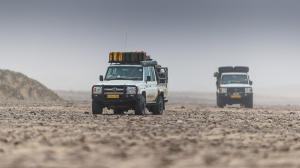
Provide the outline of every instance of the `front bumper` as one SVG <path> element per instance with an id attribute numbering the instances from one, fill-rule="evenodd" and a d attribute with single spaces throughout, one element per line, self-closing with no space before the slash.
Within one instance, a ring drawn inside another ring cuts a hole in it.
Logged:
<path id="1" fill-rule="evenodd" d="M 93 93 L 92 98 L 93 102 L 99 103 L 102 107 L 113 108 L 122 108 L 131 109 L 135 108 L 136 104 L 137 104 L 139 95 L 129 95 L 125 94 L 119 95 L 120 97 L 116 99 L 111 99 L 107 98 L 107 95 L 94 95 Z"/>
<path id="2" fill-rule="evenodd" d="M 253 93 L 239 93 L 239 96 L 237 96 L 230 94 L 218 94 L 219 97 L 222 101 L 223 102 L 227 104 L 239 104 L 248 102 L 251 99 L 253 99 Z"/>

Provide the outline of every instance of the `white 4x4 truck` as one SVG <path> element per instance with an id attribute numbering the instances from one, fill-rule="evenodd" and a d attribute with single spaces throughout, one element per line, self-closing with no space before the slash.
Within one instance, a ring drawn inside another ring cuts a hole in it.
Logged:
<path id="1" fill-rule="evenodd" d="M 165 103 L 167 102 L 168 88 L 168 68 L 162 67 L 143 52 L 112 52 L 109 56 L 109 63 L 111 63 L 107 70 L 105 77 L 100 76 L 100 83 L 92 87 L 92 114 L 102 114 L 104 108 L 112 109 L 115 114 L 122 114 L 129 110 L 134 110 L 136 115 L 144 115 L 146 108 L 155 115 L 161 115 L 165 109 Z"/>
<path id="2" fill-rule="evenodd" d="M 253 108 L 253 93 L 252 82 L 249 77 L 248 73 L 249 71 L 249 67 L 238 66 L 234 67 L 229 66 L 227 67 L 219 67 L 218 71 L 214 75 L 217 79 L 216 86 L 217 84 L 217 106 L 222 108 L 227 105 L 238 104 L 247 108 Z"/>

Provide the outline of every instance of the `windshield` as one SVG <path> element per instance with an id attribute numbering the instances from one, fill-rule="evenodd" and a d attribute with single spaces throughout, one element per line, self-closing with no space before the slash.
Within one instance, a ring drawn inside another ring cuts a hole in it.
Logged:
<path id="1" fill-rule="evenodd" d="M 143 80 L 143 68 L 141 67 L 133 67 L 123 66 L 119 66 L 117 67 L 109 67 L 106 74 L 105 80 Z"/>
<path id="2" fill-rule="evenodd" d="M 248 76 L 246 75 L 234 75 L 230 74 L 232 75 L 224 75 L 223 74 L 221 83 L 224 84 L 248 84 Z"/>

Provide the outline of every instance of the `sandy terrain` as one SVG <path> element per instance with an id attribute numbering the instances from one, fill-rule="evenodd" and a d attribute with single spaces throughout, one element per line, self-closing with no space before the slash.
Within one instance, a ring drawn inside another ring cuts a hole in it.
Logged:
<path id="1" fill-rule="evenodd" d="M 284 106 L 275 108 L 267 107 L 261 107 L 251 110 L 247 110 L 233 107 L 221 109 L 216 108 L 210 105 L 181 105 L 170 104 L 166 113 L 162 116 L 111 115 L 107 110 L 105 115 L 95 117 L 89 114 L 90 108 L 88 103 L 66 103 L 62 104 L 1 104 L 0 109 L 0 168 L 25 168 L 34 167 L 59 168 L 63 167 L 110 168 L 139 168 L 143 167 L 152 168 L 227 167 L 232 167 L 236 168 L 245 167 L 300 167 L 300 145 L 300 108 L 291 106 Z"/>

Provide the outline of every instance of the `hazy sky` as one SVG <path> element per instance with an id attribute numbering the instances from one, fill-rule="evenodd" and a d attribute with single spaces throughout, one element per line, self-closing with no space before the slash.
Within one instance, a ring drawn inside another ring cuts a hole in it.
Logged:
<path id="1" fill-rule="evenodd" d="M 300 20 L 300 1 L 296 0 L 160 0 L 18 0 L 0 0 L 0 68 L 4 68 L 22 72 L 31 77 L 40 81 L 52 89 L 75 90 L 90 90 L 91 85 L 97 82 L 99 74 L 104 74 L 108 59 L 108 52 L 126 50 L 130 51 L 144 50 L 162 64 L 168 66 L 170 70 L 170 90 L 178 90 L 215 91 L 215 80 L 212 75 L 219 65 L 247 65 L 251 67 L 252 80 L 257 88 L 265 88 L 271 85 L 275 87 L 295 85 L 300 85 Z M 126 49 L 125 36 L 126 32 L 128 36 L 127 48 Z"/>

